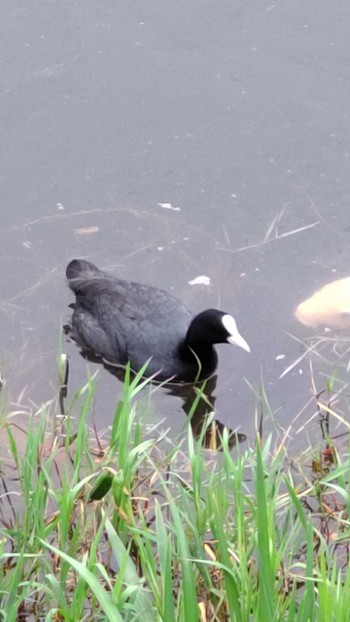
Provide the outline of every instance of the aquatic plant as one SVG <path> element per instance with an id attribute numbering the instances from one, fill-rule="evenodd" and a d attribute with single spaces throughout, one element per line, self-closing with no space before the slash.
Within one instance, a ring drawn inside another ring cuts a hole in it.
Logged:
<path id="1" fill-rule="evenodd" d="M 322 412 L 328 414 L 328 428 L 318 448 L 310 447 L 299 459 L 289 456 L 287 434 L 276 442 L 270 433 L 265 439 L 261 425 L 253 447 L 237 444 L 232 451 L 227 430 L 222 431 L 221 453 L 202 448 L 210 417 L 196 440 L 189 424 L 185 435 L 174 442 L 164 430 L 148 426 L 138 405 L 139 391 L 147 385 L 140 372 L 133 380 L 127 370 L 122 396 L 115 411 L 111 428 L 103 433 L 89 428 L 88 421 L 93 406 L 96 378 L 91 376 L 67 406 L 65 392 L 67 377 L 64 359 L 60 359 L 58 398 L 27 415 L 27 428 L 19 430 L 20 411 L 3 414 L 1 435 L 7 435 L 8 454 L 1 457 L 0 552 L 0 619 L 10 622 L 32 618 L 36 620 L 134 620 L 171 622 L 194 620 L 250 622 L 294 620 L 347 621 L 350 604 L 350 572 L 348 563 L 350 458 L 346 449 L 340 454 L 329 434 L 330 420 L 339 416 L 326 403 Z"/>

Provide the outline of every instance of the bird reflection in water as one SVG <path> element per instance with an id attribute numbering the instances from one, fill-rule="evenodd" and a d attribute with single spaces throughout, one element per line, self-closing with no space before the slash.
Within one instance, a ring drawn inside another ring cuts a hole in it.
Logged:
<path id="1" fill-rule="evenodd" d="M 198 385 L 194 384 L 177 384 L 169 385 L 165 387 L 167 393 L 181 398 L 183 403 L 182 407 L 185 412 L 190 418 L 194 438 L 198 439 L 202 438 L 203 447 L 213 450 L 218 450 L 222 449 L 222 440 L 225 429 L 228 437 L 228 444 L 231 449 L 237 444 L 246 440 L 246 435 L 230 429 L 213 416 L 215 412 L 215 402 L 216 398 L 214 394 L 217 382 L 217 375 L 215 374 L 204 382 Z M 192 414 L 194 402 L 197 401 L 196 408 Z"/>

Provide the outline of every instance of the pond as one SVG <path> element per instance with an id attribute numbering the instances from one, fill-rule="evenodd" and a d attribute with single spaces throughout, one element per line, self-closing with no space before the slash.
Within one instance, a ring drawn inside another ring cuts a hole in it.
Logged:
<path id="1" fill-rule="evenodd" d="M 57 356 L 60 346 L 70 359 L 70 392 L 85 382 L 87 364 L 93 372 L 98 367 L 81 359 L 76 346 L 60 336 L 69 318 L 73 298 L 65 283 L 65 266 L 72 257 L 85 257 L 119 277 L 165 288 L 196 311 L 215 306 L 235 315 L 240 331 L 251 347 L 251 353 L 220 345 L 215 405 L 219 421 L 253 438 L 260 407 L 256 394 L 262 382 L 278 425 L 285 429 L 300 412 L 300 427 L 314 411 L 312 377 L 319 392 L 324 388 L 326 376 L 336 368 L 346 381 L 347 341 L 343 346 L 340 364 L 329 332 L 311 372 L 304 340 L 316 334 L 314 329 L 300 324 L 293 314 L 298 304 L 326 283 L 350 274 L 350 144 L 349 88 L 348 84 L 349 30 L 345 0 L 336 7 L 325 0 L 270 3 L 224 0 L 220 3 L 198 0 L 164 3 L 159 0 L 60 2 L 13 0 L 0 8 L 1 90 L 1 371 L 6 381 L 6 393 L 11 404 L 38 404 L 52 396 L 57 384 Z M 98 426 L 109 425 L 122 384 L 100 368 L 94 409 Z M 179 431 L 185 420 L 181 398 L 159 391 L 154 394 L 154 416 Z M 208 284 L 195 284 L 204 275 Z"/>

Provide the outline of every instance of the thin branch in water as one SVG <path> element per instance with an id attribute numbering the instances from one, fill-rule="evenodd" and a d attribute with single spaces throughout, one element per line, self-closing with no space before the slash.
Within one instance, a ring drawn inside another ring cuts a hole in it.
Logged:
<path id="1" fill-rule="evenodd" d="M 129 208 L 121 208 L 111 207 L 109 208 L 97 208 L 86 210 L 78 210 L 80 211 L 66 213 L 62 212 L 59 213 L 41 217 L 32 221 L 28 221 L 18 226 L 14 226 L 10 227 L 9 232 L 22 230 L 30 226 L 36 225 L 46 221 L 59 220 L 64 220 L 78 216 L 94 214 L 98 213 L 117 212 L 125 212 L 133 214 L 138 216 L 142 215 L 147 216 L 148 212 L 144 210 L 136 210 Z"/>
<path id="2" fill-rule="evenodd" d="M 302 189 L 306 196 L 310 204 L 312 209 L 315 213 L 321 222 L 328 228 L 335 233 L 339 233 L 342 232 L 338 230 L 327 222 L 320 212 L 313 200 L 310 194 L 304 188 Z"/>
<path id="3" fill-rule="evenodd" d="M 310 352 L 315 352 L 317 355 L 320 356 L 318 352 L 316 350 L 316 353 L 315 350 L 319 345 L 319 344 L 323 342 L 323 339 L 320 339 L 320 340 L 313 344 L 305 350 L 305 352 L 283 371 L 279 377 L 279 381 L 280 380 L 285 376 L 301 362 Z M 292 335 L 290 335 L 290 336 L 298 341 L 298 342 L 303 343 L 303 342 Z"/>
<path id="4" fill-rule="evenodd" d="M 316 227 L 321 223 L 318 221 L 315 222 L 300 228 L 294 229 L 279 235 L 276 237 L 267 239 L 262 241 L 254 244 L 244 246 L 234 250 L 223 247 L 218 247 L 218 250 L 229 252 L 233 254 L 243 251 L 263 246 L 268 243 L 275 242 L 281 239 L 303 232 L 307 230 Z"/>
<path id="5" fill-rule="evenodd" d="M 278 225 L 281 221 L 284 215 L 286 209 L 285 205 L 280 212 L 280 213 L 275 216 L 265 235 L 264 240 L 264 242 L 268 242 L 271 237 L 272 239 L 278 237 Z M 274 238 L 273 238 L 272 237 L 272 232 L 275 231 L 275 233 Z"/>
<path id="6" fill-rule="evenodd" d="M 16 294 L 11 298 L 7 302 L 7 304 L 12 303 L 17 300 L 23 297 L 30 295 L 49 281 L 57 270 L 57 266 L 45 274 L 35 283 L 29 287 L 22 291 Z"/>

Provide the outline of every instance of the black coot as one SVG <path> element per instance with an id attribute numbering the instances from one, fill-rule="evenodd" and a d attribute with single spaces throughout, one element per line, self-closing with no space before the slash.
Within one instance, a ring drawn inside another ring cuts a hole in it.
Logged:
<path id="1" fill-rule="evenodd" d="M 125 366 L 129 360 L 132 369 L 136 372 L 149 360 L 145 376 L 155 375 L 157 380 L 185 381 L 190 382 L 210 376 L 217 366 L 217 354 L 213 345 L 217 343 L 230 343 L 241 347 L 249 352 L 249 346 L 239 333 L 234 318 L 225 312 L 213 309 L 209 309 L 194 316 L 186 306 L 165 291 L 147 285 L 121 280 L 99 269 L 89 261 L 73 259 L 67 267 L 66 274 L 69 286 L 77 296 L 72 317 L 72 337 L 83 348 L 91 351 L 109 362 Z"/>

